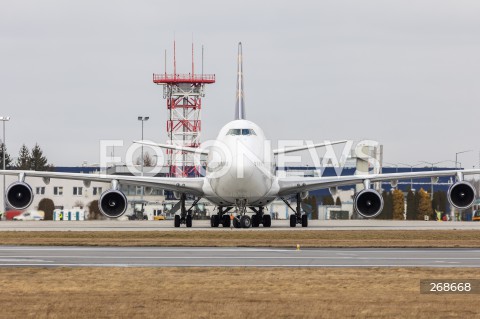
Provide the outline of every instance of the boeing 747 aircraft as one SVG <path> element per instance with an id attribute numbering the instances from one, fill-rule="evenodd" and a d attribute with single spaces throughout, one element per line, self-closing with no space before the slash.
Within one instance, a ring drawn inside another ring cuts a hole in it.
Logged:
<path id="1" fill-rule="evenodd" d="M 47 184 L 50 178 L 83 180 L 87 186 L 90 181 L 111 182 L 111 188 L 103 193 L 99 200 L 99 208 L 106 217 L 117 218 L 123 215 L 127 208 L 127 197 L 120 190 L 120 183 L 157 188 L 173 191 L 181 203 L 180 213 L 175 216 L 174 227 L 184 224 L 188 227 L 192 227 L 192 207 L 186 208 L 186 195 L 194 195 L 197 201 L 201 198 L 207 199 L 218 207 L 217 213 L 211 217 L 211 227 L 230 227 L 232 213 L 234 226 L 245 228 L 262 226 L 271 227 L 271 218 L 269 214 L 264 214 L 264 207 L 279 197 L 289 206 L 293 213 L 290 217 L 290 226 L 294 227 L 298 224 L 308 227 L 308 218 L 301 208 L 301 201 L 312 190 L 358 184 L 364 184 L 364 189 L 355 195 L 354 206 L 358 214 L 366 218 L 373 218 L 382 212 L 383 202 L 382 196 L 371 187 L 372 183 L 387 181 L 393 182 L 403 179 L 448 176 L 455 176 L 456 181 L 448 190 L 448 199 L 455 208 L 464 209 L 469 207 L 474 203 L 476 190 L 471 184 L 464 180 L 466 174 L 480 174 L 480 170 L 457 170 L 383 174 L 372 174 L 331 177 L 278 177 L 275 173 L 276 165 L 275 161 L 276 155 L 318 147 L 323 147 L 327 144 L 322 144 L 273 150 L 266 148 L 266 138 L 262 129 L 256 124 L 246 119 L 243 84 L 242 47 L 239 42 L 238 53 L 237 92 L 235 114 L 235 120 L 229 122 L 221 129 L 213 146 L 207 149 L 182 147 L 168 144 L 159 144 L 143 141 L 135 142 L 146 145 L 195 153 L 200 156 L 207 156 L 205 177 L 187 178 L 150 177 L 63 173 L 32 171 L 0 171 L 2 175 L 18 175 L 18 181 L 10 185 L 6 191 L 6 200 L 9 206 L 21 210 L 27 208 L 33 201 L 32 188 L 25 181 L 27 177 L 42 177 Z M 296 207 L 292 207 L 286 199 L 296 197 Z M 329 144 L 343 143 L 347 141 L 336 141 Z"/>

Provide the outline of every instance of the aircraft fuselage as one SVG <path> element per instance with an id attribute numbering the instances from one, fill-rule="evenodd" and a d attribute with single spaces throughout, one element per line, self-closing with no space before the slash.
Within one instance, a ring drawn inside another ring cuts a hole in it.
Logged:
<path id="1" fill-rule="evenodd" d="M 275 173 L 274 157 L 270 145 L 266 141 L 263 130 L 253 122 L 246 120 L 236 120 L 226 124 L 221 130 L 211 149 L 207 162 L 206 181 L 204 186 L 205 198 L 220 206 L 235 206 L 239 200 L 245 200 L 248 206 L 262 206 L 275 199 L 278 191 L 278 185 Z"/>

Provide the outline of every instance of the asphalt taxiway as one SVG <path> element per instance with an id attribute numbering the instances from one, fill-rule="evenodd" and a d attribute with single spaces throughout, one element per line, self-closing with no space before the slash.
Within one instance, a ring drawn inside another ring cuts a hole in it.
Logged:
<path id="1" fill-rule="evenodd" d="M 183 225 L 179 228 L 174 228 L 172 220 L 154 221 L 142 221 L 103 220 L 99 221 L 0 221 L 0 231 L 156 231 L 193 231 L 198 230 L 219 231 L 226 230 L 222 226 L 215 228 L 210 228 L 210 221 L 206 220 L 193 220 L 193 228 L 187 228 Z M 294 228 L 289 228 L 289 221 L 285 220 L 273 220 L 271 228 L 262 228 L 234 229 L 236 231 L 246 231 L 267 230 L 271 231 L 282 230 L 302 231 L 315 230 L 480 230 L 480 222 L 454 222 L 432 221 L 404 221 L 378 220 L 375 219 L 371 220 L 310 220 L 308 228 L 303 228 L 298 225 Z"/>
<path id="2" fill-rule="evenodd" d="M 480 267 L 480 249 L 392 249 L 364 248 L 356 249 L 348 248 L 340 249 L 336 248 L 306 249 L 232 248 L 220 248 L 132 247 L 128 248 L 120 247 L 59 247 L 53 246 L 47 247 L 25 246 L 1 246 L 0 251 L 0 267 L 130 267 Z"/>

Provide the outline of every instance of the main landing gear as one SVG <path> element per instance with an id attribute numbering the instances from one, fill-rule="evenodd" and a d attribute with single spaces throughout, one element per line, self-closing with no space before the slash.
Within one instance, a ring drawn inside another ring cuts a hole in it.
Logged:
<path id="1" fill-rule="evenodd" d="M 218 207 L 218 214 L 214 215 L 211 216 L 211 227 L 219 227 L 220 223 L 223 227 L 230 227 L 231 223 L 230 214 L 227 213 L 234 207 Z"/>
<path id="2" fill-rule="evenodd" d="M 302 213 L 301 208 L 301 197 L 299 192 L 296 196 L 296 210 L 292 208 L 289 202 L 282 197 L 281 199 L 285 202 L 288 207 L 295 213 L 291 215 L 290 216 L 290 227 L 296 227 L 297 224 L 301 224 L 303 228 L 304 227 L 308 227 L 308 216 L 306 213 Z"/>
<path id="3" fill-rule="evenodd" d="M 188 228 L 192 227 L 192 218 L 193 220 L 192 211 L 193 207 L 197 204 L 200 199 L 200 198 L 195 199 L 190 208 L 187 211 L 185 203 L 186 199 L 186 195 L 182 193 L 180 200 L 181 205 L 180 209 L 181 211 L 180 215 L 176 214 L 175 213 L 174 220 L 174 227 L 180 227 L 181 224 L 185 224 Z"/>
<path id="4" fill-rule="evenodd" d="M 264 214 L 264 207 L 262 206 L 258 207 L 258 211 L 255 207 L 250 207 L 251 210 L 255 212 L 255 213 L 252 217 L 252 227 L 259 227 L 261 223 L 264 227 L 270 227 L 271 225 L 271 215 L 269 214 Z"/>
<path id="5" fill-rule="evenodd" d="M 262 206 L 257 208 L 255 207 L 248 207 L 254 213 L 251 217 L 247 214 L 247 206 L 239 206 L 232 220 L 230 215 L 228 212 L 234 208 L 232 207 L 218 207 L 218 215 L 211 215 L 211 227 L 219 227 L 220 223 L 224 227 L 228 227 L 232 226 L 236 228 L 242 228 L 259 227 L 262 223 L 263 227 L 271 227 L 271 218 L 270 214 L 264 214 L 264 207 Z M 231 220 L 234 223 L 231 226 Z"/>

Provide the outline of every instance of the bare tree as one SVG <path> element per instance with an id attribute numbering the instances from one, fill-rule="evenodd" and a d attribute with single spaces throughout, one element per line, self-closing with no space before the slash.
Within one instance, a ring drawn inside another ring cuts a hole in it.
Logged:
<path id="1" fill-rule="evenodd" d="M 74 204 L 74 207 L 78 207 L 82 209 L 83 209 L 84 205 L 84 204 L 81 200 L 77 200 Z"/>
<path id="2" fill-rule="evenodd" d="M 89 210 L 88 219 L 90 220 L 94 220 L 105 219 L 103 215 L 100 211 L 98 204 L 99 205 L 98 199 L 93 201 L 91 201 L 88 205 L 88 212 Z"/>
<path id="3" fill-rule="evenodd" d="M 145 152 L 143 158 L 144 163 L 144 167 L 151 167 L 155 166 L 155 163 L 152 156 L 147 152 Z M 140 165 L 142 164 L 141 160 L 141 156 L 138 156 L 136 160 L 136 165 Z"/>

